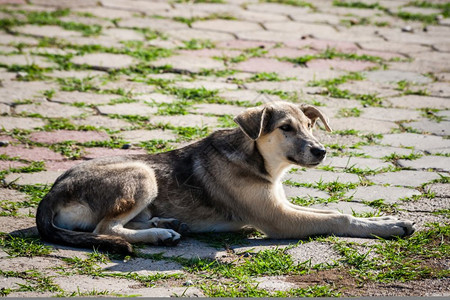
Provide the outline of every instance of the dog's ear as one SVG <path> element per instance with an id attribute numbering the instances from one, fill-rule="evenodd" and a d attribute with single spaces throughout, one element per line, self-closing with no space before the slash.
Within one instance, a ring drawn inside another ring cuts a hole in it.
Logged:
<path id="1" fill-rule="evenodd" d="M 331 132 L 333 130 L 329 127 L 328 120 L 328 119 L 320 110 L 313 106 L 305 104 L 301 104 L 300 108 L 303 112 L 312 122 L 313 127 L 315 123 L 318 118 L 321 120 L 325 127 L 327 131 Z"/>
<path id="2" fill-rule="evenodd" d="M 256 107 L 254 108 L 250 108 L 246 110 L 234 118 L 234 121 L 238 124 L 241 129 L 247 136 L 253 140 L 257 140 L 260 136 L 263 130 L 264 125 L 264 121 L 266 117 L 267 113 L 266 107 Z"/>

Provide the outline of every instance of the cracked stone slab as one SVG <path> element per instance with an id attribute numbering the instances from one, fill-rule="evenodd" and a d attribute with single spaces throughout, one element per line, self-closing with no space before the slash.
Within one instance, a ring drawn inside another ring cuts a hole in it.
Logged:
<path id="1" fill-rule="evenodd" d="M 125 140 L 132 143 L 137 143 L 145 141 L 156 140 L 175 140 L 178 138 L 177 135 L 167 130 L 162 130 L 159 129 L 155 130 L 139 130 L 121 131 L 120 136 Z"/>
<path id="2" fill-rule="evenodd" d="M 121 104 L 97 106 L 97 108 L 101 115 L 106 115 L 113 114 L 124 115 L 128 115 L 149 116 L 157 112 L 159 110 L 155 107 L 151 107 L 145 104 L 137 103 L 119 103 Z"/>
<path id="3" fill-rule="evenodd" d="M 422 121 L 417 121 L 405 124 L 407 126 L 422 132 L 429 133 L 436 135 L 443 136 L 449 136 L 450 134 L 450 121 L 446 121 L 436 122 L 428 120 L 420 120 Z"/>
<path id="4" fill-rule="evenodd" d="M 352 200 L 357 202 L 368 201 L 372 201 L 376 200 L 383 199 L 385 203 L 392 204 L 400 201 L 400 199 L 421 195 L 419 191 L 409 188 L 399 187 L 389 187 L 377 185 L 371 186 L 361 186 L 356 188 L 356 189 L 346 193 L 346 197 L 352 197 Z"/>
<path id="5" fill-rule="evenodd" d="M 29 138 L 33 141 L 38 143 L 51 144 L 59 143 L 65 141 L 69 141 L 69 140 L 78 142 L 83 143 L 93 141 L 105 141 L 110 139 L 109 135 L 104 132 L 90 131 L 85 131 L 63 130 L 55 130 L 57 131 L 45 132 L 35 132 L 31 134 Z"/>
<path id="6" fill-rule="evenodd" d="M 403 108 L 416 109 L 426 108 L 445 109 L 450 109 L 450 99 L 446 98 L 414 95 L 405 95 L 407 96 L 396 97 L 385 100 L 390 103 L 395 107 Z"/>
<path id="7" fill-rule="evenodd" d="M 13 183 L 19 185 L 30 185 L 41 184 L 52 185 L 54 182 L 63 172 L 59 171 L 45 171 L 41 172 L 31 173 L 27 173 L 15 174 L 17 173 L 8 174 L 4 179 L 7 184 Z"/>
<path id="8" fill-rule="evenodd" d="M 73 63 L 79 65 L 87 65 L 94 68 L 101 70 L 105 70 L 126 68 L 131 66 L 137 63 L 137 60 L 130 56 L 122 54 L 100 53 L 93 53 L 80 56 L 75 56 L 72 60 Z"/>
<path id="9" fill-rule="evenodd" d="M 0 128 L 7 130 L 19 129 L 30 130 L 37 128 L 42 128 L 46 123 L 45 121 L 39 118 L 30 118 L 16 117 L 2 116 L 0 119 Z"/>
<path id="10" fill-rule="evenodd" d="M 411 149 L 402 148 L 385 146 L 376 145 L 372 146 L 364 145 L 366 146 L 361 146 L 360 149 L 350 149 L 349 151 L 353 153 L 362 154 L 367 155 L 374 158 L 381 158 L 389 156 L 393 154 L 396 154 L 400 156 L 407 156 L 413 154 L 418 154 L 422 152 L 418 151 L 415 151 Z"/>
<path id="11" fill-rule="evenodd" d="M 439 171 L 450 172 L 450 157 L 440 156 L 424 156 L 420 158 L 415 160 L 407 160 L 401 159 L 396 162 L 402 167 L 409 168 L 418 170 L 422 170 L 433 169 Z"/>
<path id="12" fill-rule="evenodd" d="M 422 150 L 426 151 L 431 150 L 442 149 L 446 149 L 450 148 L 450 140 L 437 136 L 425 135 L 410 133 L 400 133 L 398 134 L 392 134 L 384 135 L 381 141 L 382 145 L 383 144 L 389 145 L 397 147 L 414 147 L 414 149 Z"/>
<path id="13" fill-rule="evenodd" d="M 15 107 L 16 113 L 38 114 L 44 117 L 57 118 L 70 118 L 74 116 L 78 116 L 92 112 L 92 109 L 88 108 L 82 108 L 66 105 L 56 103 L 42 102 L 43 103 L 19 105 Z"/>
<path id="14" fill-rule="evenodd" d="M 217 249 L 197 240 L 190 238 L 183 238 L 176 247 L 158 246 L 147 246 L 139 250 L 142 254 L 157 254 L 162 253 L 162 257 L 179 257 L 189 259 L 201 258 L 205 259 L 206 258 L 213 259 L 220 258 L 227 255 L 227 251 Z"/>
<path id="15" fill-rule="evenodd" d="M 328 183 L 332 182 L 349 183 L 359 183 L 360 179 L 358 175 L 349 173 L 331 172 L 311 169 L 306 171 L 298 171 L 295 173 L 289 173 L 283 176 L 283 180 L 288 180 L 299 183 L 314 184 L 319 182 Z"/>
<path id="16" fill-rule="evenodd" d="M 225 68 L 223 62 L 216 60 L 211 58 L 205 57 L 199 60 L 197 56 L 191 55 L 176 55 L 171 57 L 163 58 L 149 63 L 155 67 L 170 66 L 176 71 L 179 72 L 188 72 L 197 73 L 205 69 L 222 70 Z"/>
<path id="17" fill-rule="evenodd" d="M 433 172 L 419 171 L 403 170 L 403 171 L 383 173 L 375 175 L 367 176 L 367 179 L 375 183 L 376 184 L 383 185 L 387 184 L 393 186 L 418 187 L 433 180 L 441 178 L 438 173 Z"/>
<path id="18" fill-rule="evenodd" d="M 121 97 L 119 95 L 109 94 L 101 94 L 81 92 L 76 91 L 68 92 L 60 91 L 51 97 L 51 102 L 68 103 L 72 104 L 76 103 L 93 104 L 93 105 L 104 104 L 108 104 L 111 100 L 116 99 Z"/>
<path id="19" fill-rule="evenodd" d="M 329 196 L 326 192 L 316 189 L 313 188 L 297 187 L 287 185 L 283 185 L 283 188 L 285 192 L 287 198 L 289 199 L 297 197 L 306 198 L 320 198 L 325 199 L 329 197 Z"/>
<path id="20" fill-rule="evenodd" d="M 176 115 L 172 116 L 155 116 L 151 117 L 150 122 L 153 124 L 170 124 L 174 126 L 181 127 L 194 127 L 196 126 L 201 127 L 205 126 L 214 127 L 218 125 L 218 121 L 216 117 L 205 116 L 201 115 Z"/>
<path id="21" fill-rule="evenodd" d="M 340 168 L 355 168 L 369 170 L 374 170 L 392 167 L 394 167 L 394 165 L 390 163 L 377 159 L 372 158 L 350 157 L 327 157 L 323 163 L 325 165 Z"/>
<path id="22" fill-rule="evenodd" d="M 201 104 L 193 106 L 191 112 L 202 114 L 211 114 L 220 116 L 225 115 L 230 115 L 235 116 L 239 114 L 245 110 L 245 108 L 231 105 L 221 104 Z"/>
<path id="23" fill-rule="evenodd" d="M 320 264 L 328 264 L 332 265 L 336 261 L 342 258 L 333 248 L 332 244 L 314 241 L 307 243 L 303 243 L 297 246 L 287 250 L 286 253 L 290 255 L 295 263 L 303 263 L 309 261 L 308 265 L 314 266 Z"/>

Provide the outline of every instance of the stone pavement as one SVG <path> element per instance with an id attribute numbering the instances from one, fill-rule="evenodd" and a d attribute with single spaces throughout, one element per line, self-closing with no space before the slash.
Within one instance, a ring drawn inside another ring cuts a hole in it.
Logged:
<path id="1" fill-rule="evenodd" d="M 430 6 L 403 0 L 354 2 L 319 0 L 314 1 L 254 0 L 178 1 L 146 0 L 0 0 L 0 171 L 3 186 L 0 190 L 0 232 L 11 233 L 30 228 L 29 234 L 35 235 L 34 216 L 42 187 L 47 187 L 65 170 L 83 160 L 109 155 L 158 152 L 176 148 L 216 130 L 233 126 L 232 117 L 247 107 L 280 99 L 317 105 L 329 116 L 333 134 L 316 129 L 315 134 L 330 149 L 327 160 L 316 170 L 292 169 L 285 177 L 286 194 L 295 203 L 367 216 L 393 214 L 415 221 L 418 229 L 423 230 L 428 222 L 448 224 L 450 155 L 450 24 L 445 1 L 429 1 Z M 246 253 L 289 247 L 288 253 L 296 263 L 310 260 L 311 265 L 341 263 L 342 256 L 330 242 L 316 241 L 300 244 L 295 241 L 266 240 L 256 237 L 220 249 L 196 237 L 184 239 L 176 248 L 146 246 L 139 249 L 141 256 L 130 260 L 113 260 L 98 264 L 100 275 L 71 271 L 67 258 L 88 259 L 91 252 L 52 245 L 50 254 L 29 257 L 15 256 L 0 250 L 0 294 L 15 296 L 87 295 L 198 296 L 210 295 L 204 287 L 206 278 L 190 272 L 173 258 L 206 258 L 229 262 Z M 272 292 L 300 287 L 281 276 L 256 278 L 260 288 Z M 443 282 L 431 281 L 430 286 L 448 286 L 443 289 L 418 289 L 418 295 L 450 295 L 448 276 Z M 39 286 L 38 279 L 24 276 L 30 269 L 53 281 L 52 288 Z M 400 291 L 385 289 L 387 295 L 404 295 Z M 356 240 L 362 247 L 377 240 Z M 149 285 L 141 277 L 153 278 Z M 375 289 L 370 295 L 384 295 Z M 105 276 L 112 272 L 121 276 Z"/>

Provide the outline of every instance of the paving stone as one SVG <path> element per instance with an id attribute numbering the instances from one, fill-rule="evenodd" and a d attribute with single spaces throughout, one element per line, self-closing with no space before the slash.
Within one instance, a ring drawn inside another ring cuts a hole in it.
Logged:
<path id="1" fill-rule="evenodd" d="M 120 133 L 120 136 L 125 140 L 132 143 L 137 143 L 145 141 L 154 140 L 175 140 L 178 138 L 177 135 L 172 133 L 172 132 L 165 130 L 155 129 L 157 130 L 136 130 L 124 131 Z"/>
<path id="2" fill-rule="evenodd" d="M 445 183 L 435 183 L 425 186 L 425 191 L 428 193 L 434 193 L 436 197 L 446 198 L 450 198 L 450 185 Z"/>
<path id="3" fill-rule="evenodd" d="M 193 39 L 204 40 L 208 40 L 212 42 L 215 42 L 232 40 L 235 38 L 233 34 L 222 32 L 208 31 L 204 30 L 200 30 L 188 28 L 189 29 L 184 29 L 170 30 L 165 33 L 176 39 L 183 41 L 188 41 Z"/>
<path id="4" fill-rule="evenodd" d="M 393 146 L 398 147 L 400 146 L 405 147 L 413 147 L 416 149 L 427 151 L 427 150 L 449 148 L 450 146 L 450 140 L 441 138 L 442 137 L 409 133 L 401 133 L 399 134 L 394 134 L 384 135 L 381 142 L 384 144 Z"/>
<path id="5" fill-rule="evenodd" d="M 342 212 L 343 214 L 362 213 L 371 213 L 375 214 L 379 211 L 378 210 L 363 204 L 355 202 L 342 202 L 342 201 L 338 203 L 325 203 L 312 205 L 311 208 L 330 210 Z"/>
<path id="6" fill-rule="evenodd" d="M 93 147 L 91 148 L 85 148 L 85 153 L 82 157 L 85 159 L 92 159 L 101 157 L 112 156 L 130 155 L 141 154 L 147 154 L 146 150 L 140 149 L 114 149 L 99 147 Z"/>
<path id="7" fill-rule="evenodd" d="M 133 273 L 145 276 L 159 274 L 165 274 L 184 273 L 183 266 L 176 262 L 164 261 L 153 260 L 144 258 L 136 258 L 126 261 L 120 260 L 114 260 L 109 263 L 102 269 L 107 272 L 120 273 Z"/>
<path id="8" fill-rule="evenodd" d="M 222 256 L 227 254 L 225 250 L 219 250 L 197 240 L 190 238 L 183 238 L 180 242 L 176 247 L 156 246 L 147 246 L 144 248 L 140 249 L 140 252 L 146 254 L 157 254 L 162 253 L 162 257 L 179 257 L 189 259 L 201 258 L 205 259 L 208 258 L 210 259 L 221 258 Z"/>
<path id="9" fill-rule="evenodd" d="M 327 157 L 322 164 L 325 165 L 334 167 L 339 168 L 356 168 L 366 170 L 377 170 L 385 168 L 394 167 L 391 163 L 385 162 L 381 160 L 373 158 L 349 157 Z"/>
<path id="10" fill-rule="evenodd" d="M 325 38 L 330 35 L 336 33 L 336 30 L 331 26 L 323 24 L 313 24 L 294 22 L 264 22 L 264 27 L 268 30 L 272 31 L 293 32 L 300 34 L 302 36 L 313 36 L 317 38 Z"/>
<path id="11" fill-rule="evenodd" d="M 379 133 L 383 134 L 391 132 L 393 128 L 398 128 L 397 124 L 393 122 L 374 120 L 358 117 L 350 117 L 346 118 L 336 118 L 331 121 L 331 125 L 334 130 L 352 130 L 352 129 L 360 131 L 364 133 Z"/>
<path id="12" fill-rule="evenodd" d="M 233 65 L 233 69 L 245 72 L 257 73 L 264 72 L 279 72 L 288 69 L 294 68 L 294 65 L 292 63 L 279 61 L 274 59 L 267 58 L 263 58 L 255 57 L 239 63 L 234 66 Z"/>
<path id="13" fill-rule="evenodd" d="M 233 16 L 240 20 L 243 20 L 255 22 L 270 22 L 283 21 L 287 21 L 289 20 L 287 16 L 273 13 L 268 13 L 258 12 L 246 10 L 238 10 L 240 11 L 233 12 Z"/>
<path id="14" fill-rule="evenodd" d="M 119 27 L 140 28 L 147 28 L 153 30 L 160 31 L 164 32 L 168 30 L 179 29 L 185 29 L 189 27 L 185 23 L 173 21 L 168 19 L 151 18 L 145 17 L 139 18 L 135 17 L 133 18 L 123 19 L 118 21 Z"/>
<path id="15" fill-rule="evenodd" d="M 450 157 L 438 156 L 424 156 L 415 160 L 407 160 L 401 159 L 396 162 L 402 167 L 409 168 L 419 170 L 423 170 L 432 169 L 440 171 L 450 172 Z"/>
<path id="16" fill-rule="evenodd" d="M 49 132 L 45 131 L 31 133 L 30 140 L 39 143 L 49 144 L 53 144 L 71 140 L 76 142 L 83 143 L 93 141 L 105 141 L 110 139 L 109 135 L 105 132 L 91 131 L 85 131 L 63 130 L 58 130 Z"/>
<path id="17" fill-rule="evenodd" d="M 52 185 L 58 176 L 59 176 L 63 173 L 60 171 L 41 171 L 43 172 L 31 173 L 24 173 L 16 174 L 18 173 L 13 173 L 6 175 L 5 180 L 6 184 L 11 184 L 13 183 L 17 185 L 28 185 L 43 184 Z"/>
<path id="18" fill-rule="evenodd" d="M 158 123 L 166 124 L 170 124 L 174 126 L 181 127 L 196 127 L 194 126 L 203 127 L 203 126 L 214 127 L 218 125 L 217 118 L 213 117 L 206 116 L 200 115 L 175 115 L 173 116 L 155 116 L 151 117 L 150 122 L 153 124 L 160 124 Z"/>
<path id="19" fill-rule="evenodd" d="M 402 156 L 407 156 L 413 154 L 422 153 L 419 151 L 417 151 L 409 149 L 403 148 L 376 145 L 372 146 L 361 146 L 360 149 L 350 149 L 350 152 L 354 153 L 367 155 L 374 158 L 381 158 L 395 154 Z"/>
<path id="20" fill-rule="evenodd" d="M 294 283 L 286 281 L 283 276 L 268 276 L 264 277 L 254 278 L 254 279 L 257 283 L 258 288 L 261 289 L 268 291 L 288 291 L 292 289 L 298 288 L 298 286 Z"/>
<path id="21" fill-rule="evenodd" d="M 124 48 L 124 44 L 123 44 L 117 39 L 102 35 L 97 36 L 81 37 L 71 37 L 69 40 L 71 45 L 84 46 L 91 46 L 96 47 L 100 46 L 108 48 L 118 48 L 116 49 Z M 91 57 L 89 62 L 93 64 L 98 64 L 99 62 Z M 103 53 L 93 53 L 86 55 L 92 56 L 99 55 L 103 56 Z M 98 69 L 101 70 L 107 70 L 103 68 L 103 63 Z M 110 54 L 113 55 L 120 55 L 118 54 Z M 75 58 L 83 60 L 77 57 Z"/>
<path id="22" fill-rule="evenodd" d="M 27 194 L 23 193 L 16 190 L 4 188 L 0 188 L 0 201 L 20 202 L 26 201 L 29 199 L 28 198 Z"/>
<path id="23" fill-rule="evenodd" d="M 160 2 L 154 2 L 135 0 L 137 1 L 130 2 L 126 0 L 103 0 L 99 2 L 105 7 L 124 10 L 137 11 L 146 13 L 150 11 L 151 12 L 157 14 L 157 11 L 161 10 L 162 11 L 167 10 L 172 8 L 168 3 Z"/>
<path id="24" fill-rule="evenodd" d="M 159 67 L 168 65 L 171 66 L 174 71 L 179 72 L 188 72 L 197 73 L 205 69 L 221 70 L 225 68 L 222 62 L 211 58 L 202 58 L 200 61 L 197 56 L 189 55 L 177 55 L 171 57 L 159 59 L 159 60 L 149 63 L 154 66 Z"/>
<path id="25" fill-rule="evenodd" d="M 298 40 L 302 38 L 302 34 L 293 32 L 270 31 L 266 30 L 260 30 L 262 31 L 240 32 L 235 35 L 239 38 L 237 39 L 255 41 L 270 42 L 274 42 L 276 43 L 281 42 L 286 44 L 287 46 L 292 47 L 292 46 L 286 43 L 287 41 Z"/>
<path id="26" fill-rule="evenodd" d="M 266 56 L 275 57 L 282 57 L 295 58 L 304 56 L 309 55 L 313 55 L 318 53 L 316 50 L 312 49 L 299 49 L 283 47 L 284 48 L 275 48 L 271 49 L 267 52 Z"/>
<path id="27" fill-rule="evenodd" d="M 154 85 L 149 85 L 145 83 L 141 82 L 137 82 L 125 80 L 120 80 L 116 81 L 110 81 L 105 84 L 103 84 L 100 88 L 106 91 L 110 89 L 114 90 L 117 89 L 121 89 L 125 91 L 126 93 L 139 94 L 152 93 L 156 88 Z"/>
<path id="28" fill-rule="evenodd" d="M 73 1 L 69 0 L 34 0 L 31 2 L 35 5 L 44 6 L 48 6 L 62 8 L 76 8 L 88 6 L 93 6 L 97 5 L 97 1 L 93 0 L 85 0 L 77 1 L 75 4 Z"/>
<path id="29" fill-rule="evenodd" d="M 0 46 L 0 52 L 6 53 L 15 52 L 17 51 L 17 48 L 9 46 Z"/>
<path id="30" fill-rule="evenodd" d="M 7 147 L 0 147 L 0 154 L 6 155 L 10 157 L 19 157 L 22 159 L 33 161 L 33 160 L 37 161 L 42 160 L 61 160 L 65 158 L 62 155 L 54 152 L 47 148 L 39 147 L 27 148 L 21 145 L 17 146 L 12 145 Z"/>
<path id="31" fill-rule="evenodd" d="M 435 198 L 431 199 L 423 198 L 418 200 L 406 202 L 399 205 L 399 209 L 408 212 L 415 212 L 422 213 L 426 212 L 429 214 L 437 211 L 443 209 L 441 208 L 446 208 L 450 207 L 450 198 Z M 441 216 L 441 220 L 437 219 L 431 220 L 428 219 L 426 223 L 432 223 L 434 222 L 442 224 L 443 220 Z M 424 229 L 420 227 L 420 218 L 414 218 L 415 222 L 417 219 L 418 223 L 417 229 L 422 230 Z M 449 219 L 444 219 L 447 220 Z"/>
<path id="32" fill-rule="evenodd" d="M 450 109 L 450 99 L 446 98 L 434 97 L 423 96 L 413 95 L 406 95 L 400 97 L 390 98 L 386 101 L 397 107 L 401 107 L 413 109 L 429 108 L 442 109 Z"/>
<path id="33" fill-rule="evenodd" d="M 38 114 L 44 117 L 57 118 L 69 118 L 73 116 L 79 116 L 83 114 L 87 114 L 93 110 L 86 108 L 80 108 L 72 106 L 55 103 L 42 102 L 44 103 L 32 104 L 18 105 L 15 109 L 16 113 L 21 113 Z"/>
<path id="34" fill-rule="evenodd" d="M 334 69 L 349 71 L 353 72 L 357 72 L 365 70 L 378 66 L 373 62 L 353 60 L 351 61 L 335 59 L 313 59 L 306 63 L 307 67 L 315 70 Z"/>
<path id="35" fill-rule="evenodd" d="M 312 188 L 296 187 L 285 185 L 283 187 L 287 198 L 289 199 L 298 197 L 303 198 L 321 198 L 326 199 L 330 197 L 327 193 L 317 189 Z"/>
<path id="36" fill-rule="evenodd" d="M 296 247 L 287 250 L 286 253 L 290 255 L 295 263 L 303 263 L 309 261 L 308 265 L 314 266 L 320 264 L 332 264 L 336 261 L 340 260 L 343 257 L 334 249 L 332 244 L 314 241 L 306 243 L 303 243 Z"/>
<path id="37" fill-rule="evenodd" d="M 44 98 L 42 92 L 46 90 L 52 89 L 56 89 L 57 85 L 54 83 L 38 81 L 31 82 L 17 81 L 10 81 L 6 82 L 3 82 L 3 87 L 0 86 L 0 103 L 14 104 L 18 101 L 31 100 L 36 100 L 42 101 Z"/>
<path id="38" fill-rule="evenodd" d="M 46 161 L 45 163 L 45 167 L 47 171 L 65 171 L 80 163 L 82 161 L 76 160 L 66 160 L 64 161 Z"/>
<path id="39" fill-rule="evenodd" d="M 366 78 L 371 81 L 385 83 L 393 83 L 401 81 L 406 81 L 420 84 L 424 84 L 432 82 L 432 79 L 423 75 L 419 73 L 412 72 L 408 72 L 393 70 L 378 70 L 376 71 L 372 71 L 365 74 Z"/>
<path id="40" fill-rule="evenodd" d="M 102 27 L 109 27 L 114 26 L 113 22 L 111 22 L 111 21 L 93 17 L 86 17 L 75 15 L 70 15 L 62 17 L 58 19 L 64 22 L 66 22 L 81 23 L 87 25 L 98 25 Z"/>
<path id="41" fill-rule="evenodd" d="M 437 173 L 432 172 L 420 171 L 415 171 L 403 170 L 403 171 L 383 173 L 375 175 L 367 176 L 367 179 L 377 184 L 383 185 L 388 184 L 392 186 L 397 186 L 418 187 L 425 183 L 429 182 L 440 177 Z"/>
<path id="42" fill-rule="evenodd" d="M 151 103 L 172 103 L 178 100 L 176 98 L 175 96 L 157 93 L 151 93 L 149 94 L 145 94 L 137 95 L 133 96 L 133 99 L 139 100 Z"/>
<path id="43" fill-rule="evenodd" d="M 294 80 L 290 80 L 292 81 L 262 81 L 246 83 L 244 85 L 245 88 L 249 89 L 262 91 L 267 90 L 279 90 L 287 92 L 296 92 L 301 93 L 306 84 L 302 81 Z M 267 95 L 270 99 L 273 95 Z"/>
<path id="44" fill-rule="evenodd" d="M 0 276 L 0 280 L 2 288 L 6 289 L 4 290 L 12 289 L 10 290 L 20 289 L 20 287 L 25 286 L 27 285 L 27 281 L 24 279 L 19 278 L 15 277 L 6 277 Z M 13 296 L 15 294 L 13 293 L 9 295 Z"/>
<path id="45" fill-rule="evenodd" d="M 357 51 L 359 49 L 355 43 L 346 41 L 324 40 L 320 39 L 308 38 L 303 39 L 291 40 L 285 42 L 284 44 L 289 47 L 300 48 L 310 48 L 321 51 L 332 48 L 336 49 L 336 51 L 345 52 Z"/>
<path id="46" fill-rule="evenodd" d="M 29 164 L 18 161 L 12 161 L 0 160 L 0 170 L 7 170 L 11 168 L 12 168 L 16 169 L 28 166 L 28 165 Z"/>
<path id="47" fill-rule="evenodd" d="M 299 171 L 295 173 L 291 173 L 284 175 L 283 180 L 288 180 L 299 183 L 314 184 L 319 182 L 328 183 L 332 182 L 349 183 L 359 183 L 360 179 L 358 175 L 354 174 L 337 172 L 331 172 L 311 169 L 303 172 Z"/>
<path id="48" fill-rule="evenodd" d="M 12 117 L 2 116 L 0 119 L 0 128 L 1 128 L 8 131 L 15 129 L 20 129 L 29 130 L 37 128 L 41 128 L 47 123 L 42 120 L 43 119 L 36 118 L 32 118 Z"/>
<path id="49" fill-rule="evenodd" d="M 450 96 L 450 86 L 448 83 L 444 82 L 434 82 L 432 83 L 427 85 L 426 88 L 427 92 L 432 96 L 443 97 L 449 98 Z"/>
<path id="50" fill-rule="evenodd" d="M 102 70 L 117 69 L 130 67 L 138 62 L 132 57 L 127 55 L 120 54 L 102 53 L 92 53 L 81 56 L 77 56 L 72 59 L 72 63 L 79 65 L 83 65 L 85 64 L 94 68 Z"/>
<path id="51" fill-rule="evenodd" d="M 222 82 L 207 81 L 201 80 L 198 80 L 194 81 L 180 81 L 174 84 L 178 87 L 191 89 L 204 88 L 210 90 L 233 90 L 238 89 L 238 85 L 230 83 Z"/>
<path id="52" fill-rule="evenodd" d="M 343 84 L 339 85 L 339 88 L 343 90 L 347 90 L 352 93 L 357 94 L 375 94 L 379 97 L 390 97 L 398 95 L 399 91 L 393 89 L 390 85 L 383 83 L 376 82 L 358 81 L 354 81 L 352 82 L 347 82 Z"/>
<path id="53" fill-rule="evenodd" d="M 257 253 L 261 251 L 267 250 L 284 249 L 290 246 L 296 245 L 299 240 L 297 239 L 279 239 L 257 238 L 247 239 L 243 245 L 231 245 L 230 248 L 238 255 L 245 253 Z"/>
<path id="54" fill-rule="evenodd" d="M 364 118 L 384 121 L 388 121 L 395 122 L 405 120 L 413 120 L 422 119 L 421 112 L 416 110 L 400 109 L 391 108 L 373 107 L 363 108 L 361 116 Z"/>
<path id="55" fill-rule="evenodd" d="M 289 16 L 295 21 L 301 22 L 316 23 L 324 23 L 332 25 L 339 25 L 342 18 L 333 14 L 332 14 L 317 12 L 311 12 L 307 14 L 297 15 L 293 14 Z"/>
<path id="56" fill-rule="evenodd" d="M 25 217 L 0 217 L 1 222 L 0 223 L 0 232 L 4 232 L 12 235 L 33 236 L 38 236 L 38 231 L 37 231 L 35 218 Z M 0 260 L 0 264 L 1 262 L 4 260 Z"/>
<path id="57" fill-rule="evenodd" d="M 10 106 L 6 104 L 0 103 L 0 115 L 9 115 L 11 114 L 11 110 Z"/>
<path id="58" fill-rule="evenodd" d="M 129 115 L 148 116 L 152 114 L 157 112 L 157 107 L 151 107 L 147 105 L 139 103 L 119 103 L 121 104 L 98 106 L 97 108 L 100 113 L 104 115 L 110 114 Z"/>
<path id="59" fill-rule="evenodd" d="M 122 129 L 124 129 L 132 126 L 132 124 L 126 121 L 119 119 L 115 119 L 102 116 L 89 116 L 85 118 L 75 118 L 70 121 L 75 125 L 84 126 L 93 126 L 99 128 L 105 128 L 117 130 Z"/>
<path id="60" fill-rule="evenodd" d="M 33 47 L 35 48 L 28 48 L 24 49 L 24 51 L 25 53 L 33 55 L 33 54 L 54 55 L 63 55 L 74 54 L 77 52 L 76 51 L 69 49 L 65 50 L 57 48 L 37 47 Z"/>
<path id="61" fill-rule="evenodd" d="M 436 135 L 445 136 L 449 136 L 450 134 L 450 122 L 448 121 L 442 121 L 438 123 L 433 121 L 427 120 L 421 120 L 423 121 L 419 121 L 408 123 L 405 125 L 407 126 L 420 131 L 422 132 L 429 133 Z"/>
<path id="62" fill-rule="evenodd" d="M 228 115 L 235 116 L 239 114 L 245 110 L 245 108 L 231 105 L 219 104 L 201 104 L 193 106 L 191 112 L 202 114 L 211 114 L 220 116 L 224 115 Z"/>
<path id="63" fill-rule="evenodd" d="M 311 9 L 307 7 L 297 7 L 275 3 L 260 3 L 256 4 L 253 4 L 247 5 L 247 9 L 251 11 L 254 11 L 280 14 L 291 15 L 305 15 L 311 11 Z"/>
<path id="64" fill-rule="evenodd" d="M 192 55 L 200 57 L 208 57 L 212 58 L 217 57 L 235 57 L 240 55 L 242 51 L 234 50 L 213 48 L 215 49 L 210 49 L 190 50 L 179 50 L 178 52 L 179 54 L 188 55 Z"/>
<path id="65" fill-rule="evenodd" d="M 219 49 L 220 48 L 241 49 L 242 50 L 250 48 L 255 48 L 268 49 L 273 47 L 277 44 L 275 42 L 265 41 L 242 40 L 229 40 L 227 41 L 222 41 L 217 43 L 216 45 Z"/>
<path id="66" fill-rule="evenodd" d="M 283 70 L 278 72 L 280 76 L 285 77 L 294 77 L 303 82 L 304 81 L 305 83 L 309 81 L 324 80 L 332 79 L 340 76 L 346 74 L 346 72 L 339 70 L 326 69 L 322 70 L 316 70 L 302 67 L 298 65 L 295 65 L 294 68 Z M 307 86 L 303 87 L 307 89 Z M 312 88 L 317 88 L 316 86 Z"/>
<path id="67" fill-rule="evenodd" d="M 64 78 L 69 77 L 80 79 L 90 78 L 107 75 L 105 72 L 96 70 L 78 70 L 80 71 L 74 70 L 64 71 L 58 70 L 54 70 L 50 73 L 45 74 L 52 77 L 60 78 Z"/>
<path id="68" fill-rule="evenodd" d="M 229 101 L 247 101 L 251 103 L 262 102 L 267 102 L 262 100 L 269 100 L 261 94 L 255 91 L 251 90 L 235 90 L 233 91 L 225 91 L 219 92 L 218 96 L 225 99 Z"/>
<path id="69" fill-rule="evenodd" d="M 115 19 L 129 18 L 133 17 L 134 13 L 129 11 L 113 9 L 99 6 L 95 6 L 97 7 L 91 7 L 75 8 L 71 11 L 85 13 L 88 13 L 100 18 Z"/>
<path id="70" fill-rule="evenodd" d="M 80 103 L 97 105 L 100 104 L 108 104 L 111 100 L 116 99 L 121 97 L 119 95 L 109 94 L 100 94 L 81 92 L 75 91 L 69 92 L 59 91 L 52 96 L 51 100 L 52 102 L 69 103 L 71 104 L 76 103 Z"/>
<path id="71" fill-rule="evenodd" d="M 13 54 L 15 55 L 0 55 L 0 64 L 10 65 L 32 65 L 34 64 L 40 67 L 45 68 L 53 68 L 58 66 L 58 65 L 45 59 L 45 58 L 39 56 L 35 56 L 18 54 Z"/>
<path id="72" fill-rule="evenodd" d="M 224 32 L 233 33 L 245 31 L 254 31 L 262 29 L 260 25 L 256 23 L 244 21 L 233 20 L 213 19 L 214 20 L 197 21 L 192 24 L 192 28 L 198 29 Z"/>
<path id="73" fill-rule="evenodd" d="M 422 194 L 418 191 L 410 188 L 398 187 L 388 187 L 376 185 L 371 186 L 361 186 L 356 188 L 356 189 L 346 193 L 345 197 L 353 197 L 352 201 L 362 202 L 363 201 L 371 201 L 383 199 L 384 203 L 391 204 L 398 202 L 402 199 L 420 195 Z"/>
<path id="74" fill-rule="evenodd" d="M 38 37 L 57 38 L 81 37 L 82 33 L 77 31 L 67 30 L 61 27 L 52 25 L 45 25 L 41 26 L 28 24 L 23 26 L 17 27 L 12 28 L 13 32 L 34 36 Z"/>
<path id="75" fill-rule="evenodd" d="M 372 42 L 363 42 L 357 43 L 364 49 L 378 51 L 382 51 L 395 52 L 403 54 L 409 54 L 413 53 L 429 51 L 430 47 L 422 45 L 416 44 L 417 45 L 411 44 L 400 43 L 389 41 L 390 42 L 382 41 Z"/>
<path id="76" fill-rule="evenodd" d="M 109 29 L 104 29 L 101 34 L 110 38 L 115 39 L 122 41 L 145 41 L 145 36 L 142 34 L 136 31 L 131 29 L 117 28 L 107 28 Z"/>
<path id="77" fill-rule="evenodd" d="M 0 33 L 0 44 L 6 45 L 13 44 L 19 44 L 21 43 L 35 46 L 39 44 L 39 40 L 35 38 L 30 37 L 13 35 L 4 33 Z"/>

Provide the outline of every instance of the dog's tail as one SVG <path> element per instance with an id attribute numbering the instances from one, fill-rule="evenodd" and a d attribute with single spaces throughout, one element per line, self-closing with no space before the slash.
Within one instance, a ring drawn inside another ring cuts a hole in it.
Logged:
<path id="1" fill-rule="evenodd" d="M 48 242 L 70 246 L 80 248 L 94 248 L 103 251 L 107 251 L 113 253 L 118 253 L 127 255 L 132 254 L 133 250 L 131 244 L 122 238 L 117 236 L 97 234 L 90 232 L 79 232 L 65 229 L 59 227 L 54 224 L 54 220 L 55 214 L 50 199 L 46 199 L 47 195 L 40 203 L 37 210 L 36 219 L 36 223 L 38 231 L 42 239 Z"/>

